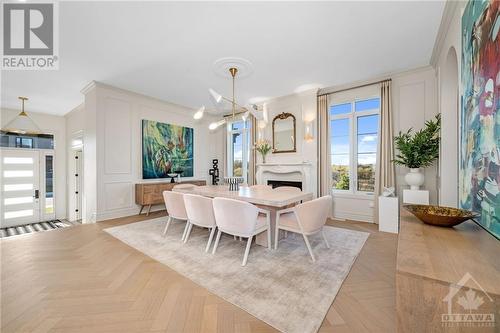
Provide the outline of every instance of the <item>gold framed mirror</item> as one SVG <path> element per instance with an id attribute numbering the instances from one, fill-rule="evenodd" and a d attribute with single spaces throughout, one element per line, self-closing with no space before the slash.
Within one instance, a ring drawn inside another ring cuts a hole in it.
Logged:
<path id="1" fill-rule="evenodd" d="M 281 153 L 296 152 L 296 119 L 294 115 L 290 113 L 284 112 L 274 117 L 272 124 L 273 148 L 273 153 Z"/>

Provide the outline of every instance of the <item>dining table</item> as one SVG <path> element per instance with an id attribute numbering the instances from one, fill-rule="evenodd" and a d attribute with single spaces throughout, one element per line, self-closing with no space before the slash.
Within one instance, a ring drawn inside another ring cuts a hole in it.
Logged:
<path id="1" fill-rule="evenodd" d="M 277 212 L 282 209 L 288 208 L 301 202 L 308 201 L 313 198 L 313 194 L 309 192 L 283 191 L 275 191 L 271 188 L 254 188 L 247 186 L 240 186 L 238 190 L 229 190 L 229 185 L 206 185 L 204 186 L 196 186 L 183 188 L 175 187 L 171 191 L 182 193 L 194 194 L 212 198 L 219 197 L 233 199 L 247 202 L 270 212 L 271 228 L 271 240 L 274 241 L 274 237 Z M 263 246 L 267 246 L 267 231 L 256 236 L 256 244 Z"/>

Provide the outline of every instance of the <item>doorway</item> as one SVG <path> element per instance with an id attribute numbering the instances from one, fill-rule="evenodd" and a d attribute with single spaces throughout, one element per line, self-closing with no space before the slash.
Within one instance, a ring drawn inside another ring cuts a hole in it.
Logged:
<path id="1" fill-rule="evenodd" d="M 39 150 L 7 149 L 1 148 L 1 167 L 0 182 L 1 202 L 0 227 L 3 228 L 43 221 L 54 220 L 55 216 L 54 169 L 54 152 L 51 150 Z"/>

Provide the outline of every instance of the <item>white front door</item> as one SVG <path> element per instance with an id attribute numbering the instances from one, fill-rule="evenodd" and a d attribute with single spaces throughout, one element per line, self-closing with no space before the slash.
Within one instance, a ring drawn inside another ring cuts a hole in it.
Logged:
<path id="1" fill-rule="evenodd" d="M 1 177 L 0 189 L 1 195 L 1 207 L 0 226 L 1 228 L 40 221 L 40 190 L 39 186 L 40 182 L 40 152 L 31 150 L 1 149 Z"/>

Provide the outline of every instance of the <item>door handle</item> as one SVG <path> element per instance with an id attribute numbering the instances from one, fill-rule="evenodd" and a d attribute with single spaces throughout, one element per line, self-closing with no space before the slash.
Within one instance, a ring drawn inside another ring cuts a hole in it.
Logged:
<path id="1" fill-rule="evenodd" d="M 34 198 L 37 199 L 39 199 L 39 190 L 35 190 L 34 193 L 35 191 L 34 196 Z"/>

